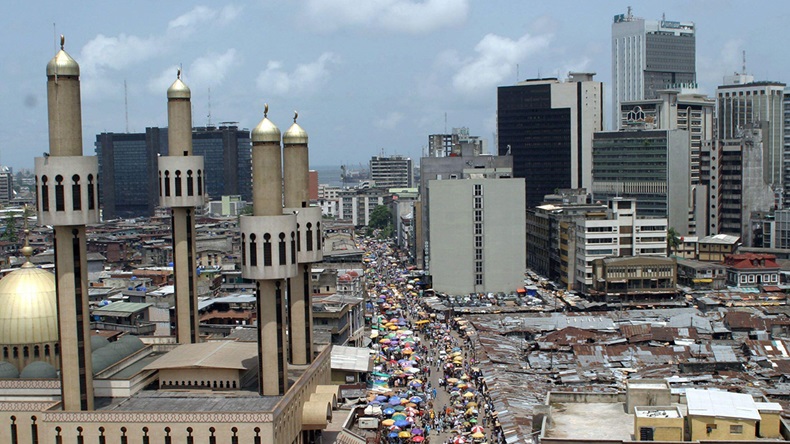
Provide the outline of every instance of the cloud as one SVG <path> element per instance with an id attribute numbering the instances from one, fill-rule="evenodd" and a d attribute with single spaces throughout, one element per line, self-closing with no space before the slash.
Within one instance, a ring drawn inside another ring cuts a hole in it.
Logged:
<path id="1" fill-rule="evenodd" d="M 79 58 L 83 83 L 83 92 L 87 98 L 118 89 L 114 86 L 118 82 L 109 75 L 112 71 L 120 71 L 173 51 L 189 36 L 208 23 L 227 24 L 239 15 L 241 8 L 230 5 L 220 9 L 215 9 L 199 6 L 169 22 L 167 29 L 160 33 L 147 36 L 141 36 L 122 34 L 115 36 L 98 35 L 84 45 Z"/>
<path id="2" fill-rule="evenodd" d="M 731 75 L 736 72 L 740 72 L 742 65 L 742 51 L 745 47 L 745 43 L 742 39 L 734 38 L 726 41 L 722 46 L 717 57 L 703 56 L 699 56 L 697 62 L 697 80 L 703 90 L 709 93 L 715 92 L 717 86 L 722 84 L 724 76 Z"/>
<path id="3" fill-rule="evenodd" d="M 469 94 L 488 92 L 493 88 L 500 84 L 509 76 L 513 76 L 516 64 L 524 63 L 529 56 L 542 49 L 546 48 L 551 40 L 551 35 L 534 36 L 526 34 L 518 39 L 514 40 L 494 34 L 487 34 L 475 47 L 476 55 L 462 61 L 462 66 L 452 78 L 453 87 L 459 92 Z"/>
<path id="4" fill-rule="evenodd" d="M 462 24 L 467 18 L 469 7 L 469 0 L 353 0 L 307 0 L 304 8 L 307 16 L 319 30 L 330 31 L 350 26 L 355 26 L 377 30 L 393 32 L 417 34 L 426 33 L 442 28 Z"/>
<path id="5" fill-rule="evenodd" d="M 258 89 L 268 94 L 276 95 L 299 94 L 315 91 L 320 86 L 326 82 L 330 75 L 330 66 L 339 63 L 339 58 L 331 52 L 325 52 L 312 62 L 298 65 L 291 73 L 286 72 L 282 61 L 268 61 L 266 69 L 259 74 L 256 80 Z"/>
<path id="6" fill-rule="evenodd" d="M 374 124 L 377 128 L 390 130 L 396 128 L 399 123 L 403 120 L 404 116 L 402 113 L 395 111 L 389 113 L 385 116 L 376 120 Z"/>
<path id="7" fill-rule="evenodd" d="M 184 69 L 182 79 L 193 91 L 196 87 L 201 89 L 221 84 L 230 70 L 236 65 L 238 60 L 236 49 L 231 48 L 222 54 L 218 54 L 210 53 L 202 57 L 195 59 L 188 67 Z M 175 81 L 178 67 L 177 65 L 171 65 L 165 69 L 157 76 L 149 80 L 148 85 L 148 90 L 155 94 L 160 94 L 168 88 Z"/>

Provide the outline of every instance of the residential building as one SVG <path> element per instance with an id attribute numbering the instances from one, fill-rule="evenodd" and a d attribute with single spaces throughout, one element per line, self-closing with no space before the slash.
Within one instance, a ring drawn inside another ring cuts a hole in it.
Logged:
<path id="1" fill-rule="evenodd" d="M 725 288 L 726 284 L 726 266 L 716 263 L 699 261 L 691 259 L 685 259 L 677 258 L 677 268 L 678 284 L 696 290 L 719 290 Z"/>
<path id="2" fill-rule="evenodd" d="M 708 235 L 698 241 L 698 260 L 703 261 L 720 263 L 724 261 L 726 255 L 733 254 L 741 244 L 741 236 L 724 234 Z"/>
<path id="3" fill-rule="evenodd" d="M 118 218 L 147 217 L 153 216 L 159 200 L 157 172 L 157 157 L 169 155 L 167 128 L 146 128 L 145 133 L 102 133 L 96 136 L 95 149 L 99 161 L 100 189 L 103 218 L 107 220 Z M 245 129 L 240 129 L 232 122 L 215 127 L 197 127 L 192 130 L 193 154 L 204 158 L 205 178 L 205 190 L 209 197 L 218 199 L 226 195 L 239 195 L 247 202 L 252 201 L 251 150 L 250 132 Z"/>
<path id="4" fill-rule="evenodd" d="M 635 199 L 638 216 L 666 218 L 670 226 L 682 235 L 689 235 L 690 182 L 689 177 L 689 131 L 676 129 L 674 130 L 646 130 L 612 131 L 595 133 L 593 141 L 592 172 L 592 192 L 594 200 L 604 201 L 616 197 Z"/>
<path id="5" fill-rule="evenodd" d="M 540 204 L 545 196 L 561 188 L 589 188 L 592 181 L 592 148 L 593 132 L 603 131 L 603 83 L 593 80 L 594 73 L 570 73 L 567 81 L 561 82 L 555 78 L 526 80 L 511 86 L 499 86 L 497 96 L 497 131 L 499 155 L 513 155 L 513 177 L 525 179 L 526 208 L 531 208 Z"/>
<path id="6" fill-rule="evenodd" d="M 472 145 L 472 155 L 476 155 L 486 154 L 485 140 L 477 136 L 470 136 L 468 127 L 462 127 L 460 128 L 453 128 L 451 134 L 433 134 L 428 136 L 429 140 L 428 147 L 428 157 L 444 157 L 457 156 L 461 155 L 461 149 L 463 145 Z"/>
<path id="7" fill-rule="evenodd" d="M 408 188 L 413 187 L 414 183 L 413 172 L 413 164 L 411 158 L 398 155 L 393 156 L 375 156 L 371 158 L 369 166 L 370 172 L 370 178 L 376 188 Z"/>
<path id="8" fill-rule="evenodd" d="M 391 200 L 391 195 L 384 189 L 373 188 L 371 189 L 346 189 L 338 192 L 337 219 L 342 220 L 348 220 L 352 222 L 353 226 L 368 226 L 370 221 L 370 216 L 375 208 L 380 205 L 387 205 Z"/>
<path id="9" fill-rule="evenodd" d="M 737 145 L 738 142 L 725 142 L 731 140 L 741 140 L 744 128 L 758 129 L 762 132 L 763 150 L 762 156 L 764 181 L 779 193 L 786 177 L 784 163 L 784 90 L 786 85 L 780 82 L 762 81 L 755 82 L 751 76 L 742 75 L 735 78 L 748 83 L 731 83 L 717 87 L 717 138 L 727 145 Z"/>
<path id="10" fill-rule="evenodd" d="M 730 254 L 725 256 L 723 264 L 727 269 L 727 284 L 734 287 L 751 287 L 770 286 L 774 287 L 779 284 L 779 275 L 780 267 L 776 261 L 776 256 L 768 254 L 741 253 L 743 254 Z"/>
<path id="11" fill-rule="evenodd" d="M 667 21 L 663 18 L 659 20 L 647 20 L 633 16 L 630 6 L 627 13 L 615 15 L 612 26 L 612 82 L 613 124 L 616 130 L 620 122 L 619 116 L 622 102 L 657 98 L 657 91 L 670 87 L 683 86 L 694 88 L 696 83 L 696 30 L 694 22 Z"/>
<path id="12" fill-rule="evenodd" d="M 611 257 L 595 259 L 592 265 L 593 283 L 587 294 L 593 300 L 624 305 L 632 303 L 645 304 L 663 304 L 674 300 L 678 297 L 677 280 L 677 264 L 675 259 L 667 257 L 635 256 Z"/>
<path id="13" fill-rule="evenodd" d="M 593 287 L 594 276 L 592 266 L 594 260 L 614 256 L 648 256 L 667 257 L 667 218 L 643 217 L 638 216 L 638 204 L 634 199 L 612 198 L 607 203 L 607 211 L 603 213 L 587 213 L 583 219 L 576 220 L 571 234 L 575 232 L 575 239 L 568 239 L 568 250 L 573 248 L 575 252 L 574 276 L 575 275 L 574 289 L 584 292 Z"/>
<path id="14" fill-rule="evenodd" d="M 431 214 L 430 273 L 433 277 L 433 288 L 439 291 L 454 294 L 489 292 L 511 292 L 523 285 L 526 260 L 524 189 L 523 179 L 470 178 L 462 180 L 432 180 L 429 184 L 432 193 L 429 210 Z"/>
<path id="15" fill-rule="evenodd" d="M 13 173 L 12 169 L 6 166 L 0 166 L 0 206 L 4 206 L 8 205 L 14 199 L 13 180 Z"/>

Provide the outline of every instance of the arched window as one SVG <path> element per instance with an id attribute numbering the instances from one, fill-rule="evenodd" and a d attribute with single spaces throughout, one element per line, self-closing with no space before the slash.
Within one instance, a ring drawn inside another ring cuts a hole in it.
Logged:
<path id="1" fill-rule="evenodd" d="M 72 176 L 72 211 L 81 211 L 81 193 L 80 176 L 76 174 Z"/>
<path id="2" fill-rule="evenodd" d="M 165 180 L 164 184 L 165 192 L 165 197 L 170 197 L 171 193 L 170 186 L 170 174 L 168 170 L 166 170 L 165 173 Z"/>
<path id="3" fill-rule="evenodd" d="M 316 222 L 316 250 L 321 250 L 322 248 L 321 242 L 322 238 L 321 226 L 320 222 Z"/>
<path id="4" fill-rule="evenodd" d="M 263 252 L 264 266 L 272 266 L 272 251 L 271 236 L 269 233 L 265 233 L 264 236 Z"/>
<path id="5" fill-rule="evenodd" d="M 308 222 L 306 226 L 307 226 L 306 237 L 306 244 L 307 242 L 306 249 L 308 251 L 313 251 L 313 236 L 312 223 Z"/>
<path id="6" fill-rule="evenodd" d="M 193 174 L 192 170 L 188 170 L 187 173 L 187 195 L 189 196 L 193 196 L 194 194 L 194 181 Z"/>
<path id="7" fill-rule="evenodd" d="M 203 188 L 202 171 L 198 169 L 197 174 L 197 182 L 198 196 L 202 196 L 203 194 Z"/>
<path id="8" fill-rule="evenodd" d="M 92 174 L 88 174 L 88 210 L 95 210 L 95 189 L 94 178 Z"/>
<path id="9" fill-rule="evenodd" d="M 257 247 L 256 236 L 253 232 L 253 234 L 250 234 L 250 256 L 249 254 L 250 262 L 250 266 L 255 267 L 253 266 L 257 266 Z"/>
<path id="10" fill-rule="evenodd" d="M 291 234 L 291 263 L 297 263 L 296 255 L 297 255 L 296 237 L 296 233 L 292 231 Z"/>
<path id="11" fill-rule="evenodd" d="M 57 175 L 55 179 L 56 183 L 55 188 L 55 195 L 56 211 L 65 211 L 65 202 L 63 178 L 62 175 Z"/>
<path id="12" fill-rule="evenodd" d="M 162 197 L 163 191 L 162 173 L 160 170 L 158 173 L 159 192 L 159 196 Z"/>
<path id="13" fill-rule="evenodd" d="M 180 170 L 176 170 L 175 175 L 175 196 L 177 197 L 181 197 L 182 195 L 182 183 L 181 172 Z"/>
<path id="14" fill-rule="evenodd" d="M 40 357 L 40 347 L 37 345 L 35 345 L 33 349 L 33 354 L 34 358 L 36 358 Z"/>
<path id="15" fill-rule="evenodd" d="M 300 224 L 297 223 L 297 249 L 300 253 L 302 250 L 301 233 L 301 229 Z"/>
<path id="16" fill-rule="evenodd" d="M 279 242 L 278 246 L 279 258 L 279 265 L 285 265 L 287 262 L 286 247 L 286 243 L 285 239 L 286 237 L 285 233 L 280 232 L 279 235 Z"/>
<path id="17" fill-rule="evenodd" d="M 40 198 L 41 200 L 41 209 L 45 212 L 49 211 L 49 207 L 48 184 L 48 179 L 46 175 L 42 176 L 41 194 Z"/>
<path id="18" fill-rule="evenodd" d="M 242 232 L 241 239 L 241 243 L 242 261 L 242 265 L 245 266 L 247 265 L 247 259 L 246 261 L 247 256 L 246 249 L 246 235 Z"/>

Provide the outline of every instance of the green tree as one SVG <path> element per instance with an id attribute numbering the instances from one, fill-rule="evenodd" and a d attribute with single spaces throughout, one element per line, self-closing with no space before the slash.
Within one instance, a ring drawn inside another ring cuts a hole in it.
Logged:
<path id="1" fill-rule="evenodd" d="M 374 229 L 382 229 L 386 228 L 391 225 L 392 215 L 390 211 L 387 207 L 382 205 L 378 205 L 372 212 L 370 217 L 369 226 Z"/>
<path id="2" fill-rule="evenodd" d="M 681 244 L 681 237 L 678 232 L 673 227 L 669 227 L 667 234 L 667 238 L 668 256 L 673 256 Z"/>

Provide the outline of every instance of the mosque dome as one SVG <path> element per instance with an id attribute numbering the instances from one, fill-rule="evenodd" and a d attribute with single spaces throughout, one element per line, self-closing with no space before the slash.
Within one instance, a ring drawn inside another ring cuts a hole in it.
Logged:
<path id="1" fill-rule="evenodd" d="M 181 71 L 179 68 L 177 78 L 172 85 L 168 88 L 167 93 L 168 99 L 191 99 L 191 92 L 189 88 L 181 79 Z"/>
<path id="2" fill-rule="evenodd" d="M 305 130 L 301 126 L 296 123 L 297 114 L 294 118 L 294 122 L 291 127 L 287 130 L 283 136 L 283 144 L 308 144 L 308 136 Z"/>
<path id="3" fill-rule="evenodd" d="M 5 361 L 0 361 L 0 379 L 15 379 L 19 378 L 19 372 L 17 368 L 12 363 Z"/>
<path id="4" fill-rule="evenodd" d="M 102 371 L 121 360 L 124 357 L 121 352 L 111 344 L 92 352 L 91 356 L 92 362 L 93 373 L 96 374 Z"/>
<path id="5" fill-rule="evenodd" d="M 265 104 L 264 119 L 251 131 L 251 139 L 253 143 L 280 143 L 281 131 L 267 118 L 268 110 L 268 104 Z"/>
<path id="6" fill-rule="evenodd" d="M 67 76 L 80 76 L 80 71 L 79 64 L 67 53 L 64 50 L 64 39 L 61 35 L 61 49 L 47 65 L 46 71 L 48 76 L 54 76 L 58 75 Z"/>
<path id="7" fill-rule="evenodd" d="M 94 351 L 106 346 L 110 343 L 109 342 L 105 337 L 97 335 L 92 335 L 91 338 L 91 350 Z"/>
<path id="8" fill-rule="evenodd" d="M 0 344 L 7 345 L 23 345 L 58 342 L 58 319 L 55 286 L 56 280 L 54 274 L 36 267 L 28 261 L 21 268 L 10 273 L 0 280 Z"/>
<path id="9" fill-rule="evenodd" d="M 34 361 L 26 366 L 19 375 L 20 379 L 58 379 L 58 372 L 51 364 L 41 361 Z"/>

